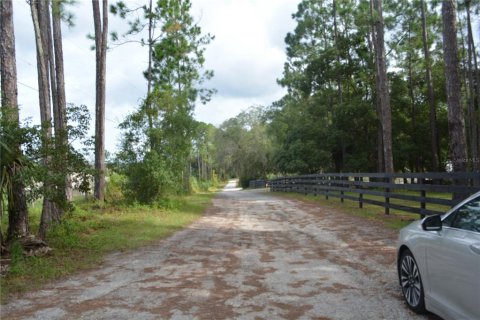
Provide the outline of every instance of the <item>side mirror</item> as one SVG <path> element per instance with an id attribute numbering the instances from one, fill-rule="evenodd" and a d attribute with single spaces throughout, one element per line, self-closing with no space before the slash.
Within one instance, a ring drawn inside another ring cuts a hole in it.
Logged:
<path id="1" fill-rule="evenodd" d="M 423 230 L 428 231 L 438 231 L 442 230 L 442 223 L 440 215 L 432 215 L 434 216 L 429 216 L 423 220 L 422 226 Z"/>

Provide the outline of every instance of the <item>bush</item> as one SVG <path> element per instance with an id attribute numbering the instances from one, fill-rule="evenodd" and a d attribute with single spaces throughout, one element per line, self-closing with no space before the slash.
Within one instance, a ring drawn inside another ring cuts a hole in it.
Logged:
<path id="1" fill-rule="evenodd" d="M 124 195 L 122 189 L 122 188 L 126 181 L 126 177 L 125 176 L 115 172 L 112 172 L 108 174 L 106 186 L 105 201 L 111 203 L 117 203 L 123 200 L 124 199 Z"/>
<path id="2" fill-rule="evenodd" d="M 128 165 L 125 171 L 126 180 L 123 186 L 123 192 L 128 202 L 137 202 L 141 204 L 152 204 L 163 198 L 165 198 L 169 192 L 175 192 L 176 179 L 168 168 L 166 164 L 156 152 L 149 152 L 141 162 L 132 163 Z"/>
<path id="3" fill-rule="evenodd" d="M 210 181 L 200 180 L 200 181 L 195 177 L 191 176 L 193 177 L 190 177 L 190 189 L 193 193 L 202 192 L 208 191 L 210 187 L 215 186 L 214 181 Z"/>

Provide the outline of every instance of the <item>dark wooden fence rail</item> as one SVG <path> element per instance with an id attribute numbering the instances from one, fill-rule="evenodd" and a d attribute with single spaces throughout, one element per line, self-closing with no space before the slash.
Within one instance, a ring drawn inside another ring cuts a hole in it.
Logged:
<path id="1" fill-rule="evenodd" d="M 270 180 L 269 184 L 271 192 L 292 192 L 315 195 L 324 195 L 326 199 L 330 197 L 340 198 L 342 202 L 346 199 L 358 201 L 360 209 L 364 203 L 385 207 L 385 214 L 389 214 L 390 209 L 394 209 L 424 215 L 438 214 L 443 212 L 426 208 L 428 204 L 434 204 L 452 207 L 458 202 L 453 200 L 453 194 L 459 194 L 467 196 L 480 190 L 479 182 L 480 178 L 480 173 L 398 173 L 394 174 L 376 173 L 329 173 L 284 177 Z M 391 202 L 392 199 L 407 200 L 400 204 Z M 444 198 L 446 193 L 451 195 L 448 199 Z M 365 194 L 374 197 L 366 198 Z"/>

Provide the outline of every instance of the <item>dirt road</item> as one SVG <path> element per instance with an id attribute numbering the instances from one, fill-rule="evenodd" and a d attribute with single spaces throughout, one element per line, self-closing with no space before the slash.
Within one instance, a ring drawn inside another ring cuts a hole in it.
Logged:
<path id="1" fill-rule="evenodd" d="M 99 268 L 52 284 L 3 306 L 1 312 L 1 319 L 245 319 L 426 319 L 410 312 L 401 300 L 395 270 L 395 232 L 372 225 L 365 220 L 320 208 L 316 205 L 274 197 L 266 191 L 239 191 L 230 184 L 214 201 L 214 205 L 206 215 L 186 229 L 155 245 L 135 251 L 111 254 Z"/>

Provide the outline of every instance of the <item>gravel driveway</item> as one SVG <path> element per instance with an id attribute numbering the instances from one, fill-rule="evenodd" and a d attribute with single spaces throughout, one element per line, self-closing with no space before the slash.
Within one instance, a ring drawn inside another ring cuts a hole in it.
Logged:
<path id="1" fill-rule="evenodd" d="M 239 191 L 230 184 L 213 202 L 213 207 L 196 223 L 155 245 L 128 252 L 110 254 L 98 269 L 84 272 L 25 295 L 1 307 L 1 319 L 246 319 L 419 319 L 436 318 L 418 316 L 409 311 L 401 299 L 395 269 L 395 245 L 396 232 L 383 229 L 363 219 L 320 208 L 314 204 L 274 197 L 265 190 Z"/>

